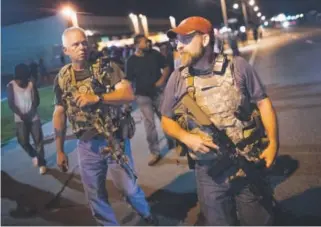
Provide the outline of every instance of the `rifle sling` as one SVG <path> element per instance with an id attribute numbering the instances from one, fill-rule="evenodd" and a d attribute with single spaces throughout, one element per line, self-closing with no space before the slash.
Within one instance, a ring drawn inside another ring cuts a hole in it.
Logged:
<path id="1" fill-rule="evenodd" d="M 178 103 L 182 103 L 188 111 L 189 112 L 193 115 L 198 124 L 204 126 L 213 126 L 213 124 L 209 117 L 208 116 L 197 104 L 191 96 L 187 93 L 185 94 L 184 94 L 178 102 Z M 233 143 L 234 147 L 236 147 L 242 150 L 244 149 L 244 148 L 247 144 L 252 142 L 258 138 L 260 134 L 258 133 L 260 132 L 254 132 L 249 138 L 236 144 Z"/>

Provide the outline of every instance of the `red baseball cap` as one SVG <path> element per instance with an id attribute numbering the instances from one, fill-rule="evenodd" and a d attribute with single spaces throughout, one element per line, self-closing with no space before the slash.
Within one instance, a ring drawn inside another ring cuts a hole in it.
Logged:
<path id="1" fill-rule="evenodd" d="M 196 16 L 192 16 L 194 17 L 189 17 L 183 20 L 176 28 L 172 29 L 167 32 L 167 35 L 170 39 L 175 38 L 176 38 L 177 34 L 183 35 L 187 35 L 192 33 L 195 32 L 200 32 L 206 34 L 211 34 L 213 31 L 213 27 L 210 21 L 202 17 Z"/>

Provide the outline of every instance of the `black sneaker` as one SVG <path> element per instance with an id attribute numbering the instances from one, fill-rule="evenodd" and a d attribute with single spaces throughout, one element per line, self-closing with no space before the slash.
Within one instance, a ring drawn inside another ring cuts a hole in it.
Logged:
<path id="1" fill-rule="evenodd" d="M 152 215 L 147 216 L 149 217 L 144 218 L 144 220 L 148 226 L 158 226 L 159 224 L 159 223 L 156 217 Z"/>

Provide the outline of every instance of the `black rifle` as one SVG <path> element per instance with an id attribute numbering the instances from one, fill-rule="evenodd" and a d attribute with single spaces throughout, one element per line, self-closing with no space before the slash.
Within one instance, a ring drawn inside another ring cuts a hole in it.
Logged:
<path id="1" fill-rule="evenodd" d="M 203 111 L 196 103 L 188 93 L 187 93 L 177 101 L 176 107 L 182 105 L 187 109 L 188 118 L 188 122 L 187 124 L 188 130 L 197 127 L 202 131 L 206 133 L 212 137 L 214 142 L 219 148 L 219 150 L 211 150 L 210 152 L 216 152 L 216 157 L 213 161 L 213 165 L 209 170 L 209 174 L 214 177 L 220 174 L 229 168 L 229 167 L 234 166 L 238 169 L 242 169 L 250 183 L 250 190 L 257 195 L 262 196 L 269 197 L 273 200 L 273 194 L 271 189 L 265 180 L 264 175 L 262 175 L 265 164 L 265 160 L 261 160 L 257 163 L 248 161 L 245 157 L 239 154 L 237 150 L 237 147 L 231 139 L 227 136 L 225 132 L 217 128 Z"/>

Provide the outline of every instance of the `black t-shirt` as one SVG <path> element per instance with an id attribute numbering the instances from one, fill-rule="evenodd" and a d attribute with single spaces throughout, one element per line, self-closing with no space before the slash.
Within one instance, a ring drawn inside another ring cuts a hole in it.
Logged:
<path id="1" fill-rule="evenodd" d="M 167 63 L 165 59 L 159 52 L 155 50 L 151 50 L 150 52 L 146 53 L 142 56 L 138 56 L 134 54 L 134 55 L 130 56 L 126 63 L 126 78 L 131 82 L 135 83 L 136 87 L 136 92 L 135 90 L 136 95 L 149 96 L 151 97 L 157 94 L 157 90 L 154 85 L 161 76 L 161 70 L 167 66 Z"/>

